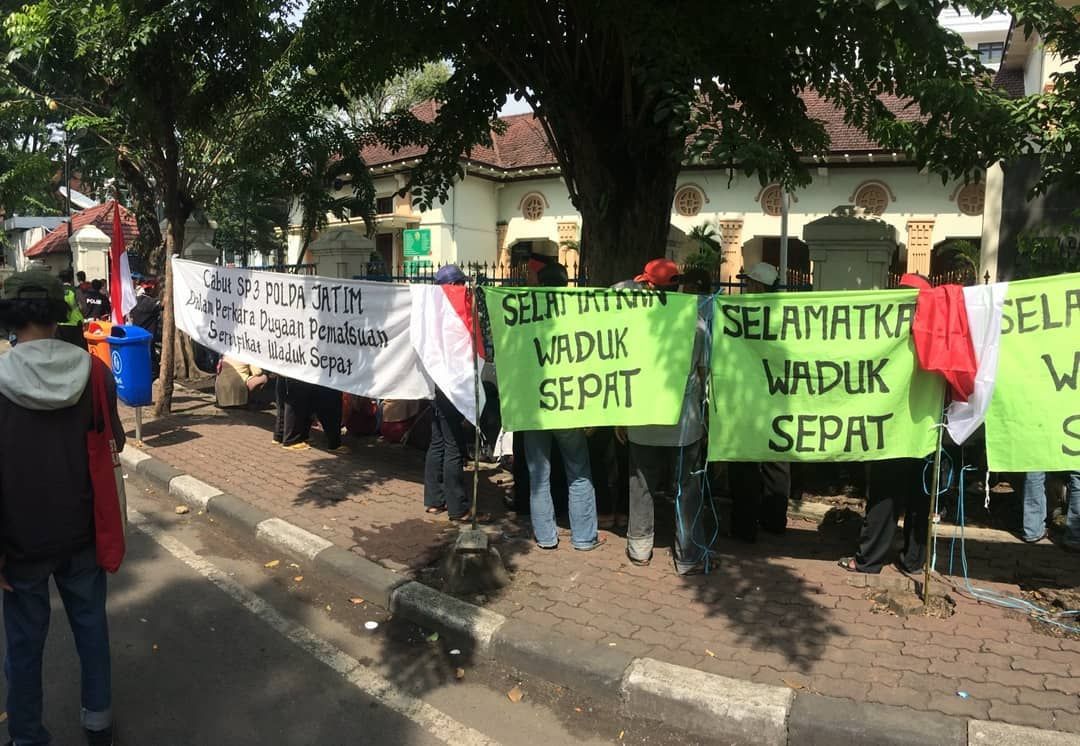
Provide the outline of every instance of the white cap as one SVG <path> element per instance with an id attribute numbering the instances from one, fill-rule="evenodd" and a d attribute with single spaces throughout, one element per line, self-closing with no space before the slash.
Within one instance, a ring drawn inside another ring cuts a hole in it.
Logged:
<path id="1" fill-rule="evenodd" d="M 767 287 L 771 287 L 775 285 L 779 277 L 779 271 L 775 266 L 767 262 L 759 262 L 747 272 L 740 276 L 758 281 Z"/>

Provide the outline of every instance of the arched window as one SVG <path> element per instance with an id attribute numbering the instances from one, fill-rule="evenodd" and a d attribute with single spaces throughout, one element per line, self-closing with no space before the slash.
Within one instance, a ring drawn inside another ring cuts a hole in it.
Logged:
<path id="1" fill-rule="evenodd" d="M 677 191 L 674 201 L 676 211 L 680 216 L 687 217 L 693 217 L 698 215 L 704 206 L 705 200 L 703 192 L 698 188 L 694 186 L 684 186 Z"/>
<path id="2" fill-rule="evenodd" d="M 961 213 L 970 216 L 977 216 L 982 214 L 984 209 L 985 195 L 985 184 L 981 182 L 968 184 L 961 188 L 956 197 L 956 202 Z"/>
<path id="3" fill-rule="evenodd" d="M 523 198 L 521 204 L 521 210 L 523 215 L 526 220 L 535 221 L 543 217 L 546 204 L 544 197 L 538 193 L 532 193 Z"/>
<path id="4" fill-rule="evenodd" d="M 892 200 L 886 185 L 876 182 L 868 182 L 858 188 L 854 197 L 854 204 L 864 209 L 866 213 L 873 215 L 882 215 Z"/>
<path id="5" fill-rule="evenodd" d="M 765 188 L 762 192 L 760 198 L 760 203 L 764 214 L 776 217 L 781 215 L 782 209 L 782 191 L 780 185 L 774 184 Z"/>

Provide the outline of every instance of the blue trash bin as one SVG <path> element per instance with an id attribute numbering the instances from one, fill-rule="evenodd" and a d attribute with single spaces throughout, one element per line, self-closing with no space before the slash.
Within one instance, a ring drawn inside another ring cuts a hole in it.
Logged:
<path id="1" fill-rule="evenodd" d="M 153 335 L 140 327 L 131 325 L 114 325 L 108 338 L 111 352 L 112 368 L 116 383 L 117 398 L 129 406 L 144 406 L 152 403 L 152 383 L 151 350 Z"/>

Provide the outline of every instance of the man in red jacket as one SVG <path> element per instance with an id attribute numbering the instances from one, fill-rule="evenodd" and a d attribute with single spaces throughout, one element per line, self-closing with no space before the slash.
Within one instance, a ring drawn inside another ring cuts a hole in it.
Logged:
<path id="1" fill-rule="evenodd" d="M 42 721 L 42 657 L 50 619 L 49 579 L 55 580 L 69 620 L 81 662 L 82 722 L 89 746 L 112 745 L 111 672 L 106 607 L 106 576 L 96 562 L 93 505 L 86 436 L 92 425 L 92 388 L 88 385 L 93 358 L 84 350 L 55 338 L 57 324 L 69 314 L 61 284 L 44 270 L 13 274 L 5 281 L 0 302 L 0 325 L 16 334 L 15 346 L 0 357 L 0 578 L 6 643 L 7 711 L 10 735 L 14 744 L 48 744 L 51 738 Z M 118 448 L 123 448 L 123 430 L 116 413 L 115 389 L 108 376 L 108 399 Z"/>

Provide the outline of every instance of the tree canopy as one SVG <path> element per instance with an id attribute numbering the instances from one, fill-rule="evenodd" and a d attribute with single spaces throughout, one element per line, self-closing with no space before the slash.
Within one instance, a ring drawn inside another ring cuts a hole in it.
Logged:
<path id="1" fill-rule="evenodd" d="M 390 145 L 417 143 L 428 147 L 408 187 L 423 205 L 443 199 L 460 170 L 460 154 L 488 139 L 492 120 L 508 93 L 529 102 L 549 136 L 572 202 L 582 214 L 582 251 L 591 281 L 623 279 L 663 249 L 677 173 L 685 162 L 716 164 L 793 187 L 808 182 L 807 157 L 824 154 L 828 147 L 824 124 L 809 115 L 803 94 L 820 96 L 843 112 L 844 121 L 946 178 L 969 176 L 1014 149 L 1024 131 L 1010 103 L 991 87 L 989 75 L 959 37 L 938 24 L 939 12 L 955 4 L 941 0 L 753 0 L 722 4 L 700 0 L 656 2 L 497 0 L 446 3 L 421 0 L 314 0 L 304 22 L 305 51 L 325 96 L 339 103 L 385 79 L 390 72 L 447 59 L 454 72 L 436 92 L 441 104 L 435 123 L 420 122 L 406 114 L 390 117 L 378 134 Z M 987 2 L 980 11 L 1004 4 Z"/>

